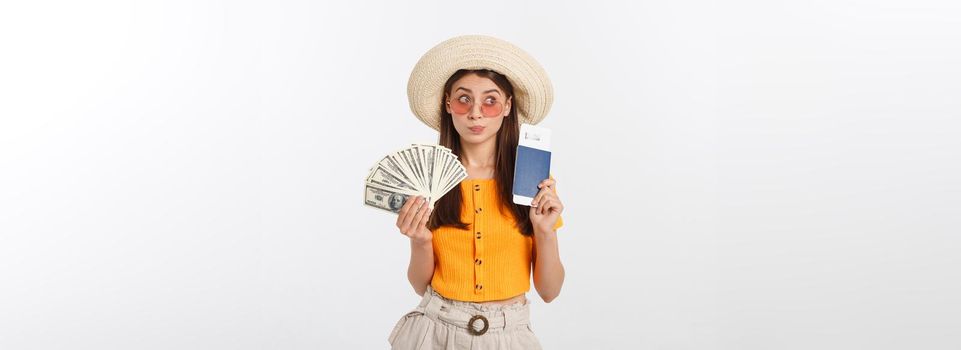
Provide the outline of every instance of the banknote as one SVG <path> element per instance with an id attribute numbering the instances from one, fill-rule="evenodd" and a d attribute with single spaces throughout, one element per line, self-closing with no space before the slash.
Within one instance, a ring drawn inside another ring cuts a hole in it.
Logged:
<path id="1" fill-rule="evenodd" d="M 383 157 L 371 168 L 365 182 L 365 205 L 391 212 L 397 213 L 406 201 L 413 196 L 421 196 L 427 199 L 431 209 L 438 199 L 451 190 L 467 177 L 467 173 L 457 156 L 449 148 L 432 144 L 412 144 L 409 146 L 391 153 Z"/>
<path id="2" fill-rule="evenodd" d="M 398 213 L 403 205 L 412 195 L 397 192 L 393 192 L 388 190 L 368 185 L 365 188 L 365 205 L 395 213 Z"/>

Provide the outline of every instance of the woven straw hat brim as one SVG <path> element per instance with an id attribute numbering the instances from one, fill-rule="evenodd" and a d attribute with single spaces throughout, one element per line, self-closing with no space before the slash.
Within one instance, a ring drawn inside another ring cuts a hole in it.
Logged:
<path id="1" fill-rule="evenodd" d="M 435 130 L 440 129 L 441 104 L 444 94 L 443 87 L 449 77 L 461 69 L 489 69 L 504 75 L 511 83 L 514 89 L 513 105 L 517 116 L 521 123 L 536 124 L 545 118 L 551 107 L 553 100 L 553 87 L 545 70 L 535 59 L 518 47 L 501 39 L 482 35 L 467 35 L 456 37 L 443 41 L 425 53 L 414 67 L 408 82 L 408 97 L 411 110 L 418 119 Z"/>

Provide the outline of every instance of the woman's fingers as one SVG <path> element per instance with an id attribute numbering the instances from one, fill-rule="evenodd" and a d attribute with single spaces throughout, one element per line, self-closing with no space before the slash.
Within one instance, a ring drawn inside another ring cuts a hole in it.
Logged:
<path id="1" fill-rule="evenodd" d="M 544 195 L 545 195 L 550 191 L 547 191 L 543 188 L 541 188 L 532 200 L 532 202 L 531 206 L 534 207 L 539 207 L 542 199 Z"/>
<path id="2" fill-rule="evenodd" d="M 543 195 L 544 195 L 544 191 L 542 189 L 535 197 L 533 201 L 531 206 L 535 208 L 535 213 L 539 215 L 540 213 L 540 207 Z"/>
<path id="3" fill-rule="evenodd" d="M 553 190 L 556 186 L 556 181 L 550 178 L 541 181 L 538 185 L 539 190 L 538 193 L 532 201 L 532 206 L 537 207 L 541 206 L 541 202 L 545 193 L 553 193 Z"/>
<path id="4" fill-rule="evenodd" d="M 556 181 L 553 179 L 549 179 L 551 178 L 541 181 L 541 182 L 538 186 L 538 188 L 553 187 L 555 187 Z"/>
<path id="5" fill-rule="evenodd" d="M 542 209 L 543 209 L 545 201 L 552 198 L 556 198 L 556 196 L 553 192 L 547 191 L 541 191 L 536 197 L 536 205 L 532 205 L 540 210 L 539 213 L 543 213 Z"/>
<path id="6" fill-rule="evenodd" d="M 424 218 L 428 216 L 426 215 L 429 210 L 429 207 L 426 203 L 417 208 L 416 216 L 412 222 L 411 231 L 417 232 L 423 224 Z"/>
<path id="7" fill-rule="evenodd" d="M 420 220 L 419 220 L 417 228 L 419 229 L 424 228 L 426 228 L 426 226 L 429 221 L 432 211 L 433 208 L 431 208 L 427 205 L 424 205 L 423 210 L 423 214 Z"/>
<path id="8" fill-rule="evenodd" d="M 410 210 L 411 211 L 408 215 L 408 217 L 405 221 L 405 226 L 407 229 L 408 234 L 414 232 L 417 228 L 414 226 L 417 221 L 417 214 L 421 211 L 424 206 L 425 201 L 422 197 L 418 196 L 416 202 Z"/>
<path id="9" fill-rule="evenodd" d="M 417 207 L 420 203 L 420 196 L 413 196 L 409 197 L 407 201 L 402 208 L 399 213 L 398 220 L 398 227 L 402 234 L 409 235 L 410 231 L 410 224 L 413 220 Z"/>
<path id="10" fill-rule="evenodd" d="M 553 198 L 543 201 L 542 210 L 542 214 L 548 214 L 552 211 L 556 211 L 560 213 L 563 209 L 563 206 L 559 200 Z"/>
<path id="11" fill-rule="evenodd" d="M 402 228 L 402 224 L 406 218 L 407 213 L 415 197 L 408 197 L 407 201 L 404 204 L 398 212 L 398 216 L 396 221 L 396 225 L 398 228 Z"/>
<path id="12" fill-rule="evenodd" d="M 406 219 L 416 201 L 417 196 L 411 196 L 406 200 L 404 204 L 398 212 L 398 216 L 397 223 L 398 228 L 401 228 L 403 223 Z"/>

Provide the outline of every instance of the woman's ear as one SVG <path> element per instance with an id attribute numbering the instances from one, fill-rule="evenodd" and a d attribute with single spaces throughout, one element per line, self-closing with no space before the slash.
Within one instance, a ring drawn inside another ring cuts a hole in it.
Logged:
<path id="1" fill-rule="evenodd" d="M 449 96 L 449 95 L 445 93 L 443 97 L 443 101 L 444 107 L 447 113 L 448 114 L 452 114 L 450 109 Z"/>
<path id="2" fill-rule="evenodd" d="M 512 95 L 510 98 L 509 96 L 507 100 L 505 103 L 505 114 L 502 116 L 506 117 L 510 114 L 512 103 Z"/>

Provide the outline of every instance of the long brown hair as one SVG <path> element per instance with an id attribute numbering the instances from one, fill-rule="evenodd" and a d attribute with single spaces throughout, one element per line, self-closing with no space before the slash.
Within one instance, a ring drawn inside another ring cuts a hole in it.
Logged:
<path id="1" fill-rule="evenodd" d="M 502 122 L 501 126 L 496 136 L 494 177 L 497 187 L 498 201 L 502 204 L 498 210 L 502 211 L 506 208 L 514 218 L 521 233 L 526 236 L 532 236 L 533 228 L 529 218 L 529 207 L 516 204 L 512 202 L 512 189 L 516 151 L 518 143 L 520 125 L 516 115 L 514 107 L 518 102 L 514 96 L 512 85 L 504 75 L 491 70 L 466 70 L 462 69 L 454 73 L 447 81 L 444 86 L 444 100 L 440 101 L 441 107 L 441 116 L 439 144 L 452 150 L 455 155 L 462 158 L 462 148 L 459 135 L 454 127 L 451 114 L 447 112 L 445 103 L 455 82 L 466 75 L 471 74 L 490 79 L 505 93 L 507 99 L 512 99 L 512 106 L 508 114 Z M 428 224 L 428 228 L 433 230 L 441 226 L 451 226 L 466 230 L 469 225 L 461 221 L 462 190 L 458 186 L 440 198 L 437 202 Z"/>

